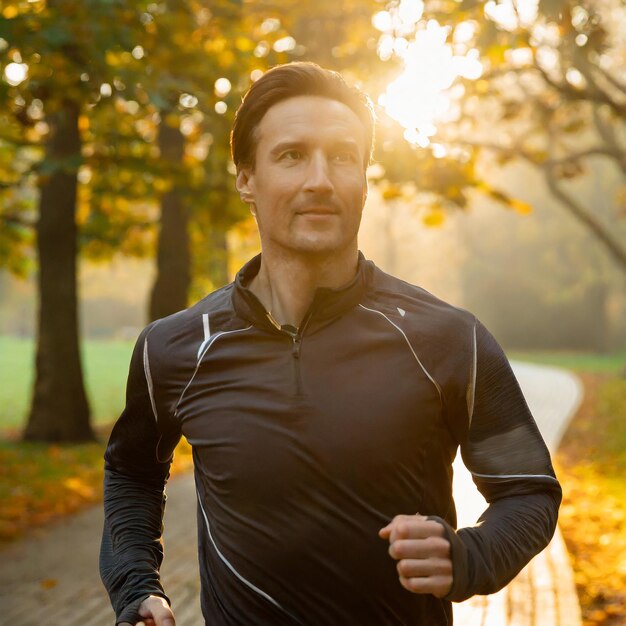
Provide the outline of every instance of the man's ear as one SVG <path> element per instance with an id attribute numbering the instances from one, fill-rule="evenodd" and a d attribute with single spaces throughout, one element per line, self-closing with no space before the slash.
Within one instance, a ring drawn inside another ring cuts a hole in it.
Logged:
<path id="1" fill-rule="evenodd" d="M 254 202 L 254 190 L 253 175 L 251 171 L 248 167 L 243 167 L 237 172 L 236 183 L 236 187 L 242 200 L 246 203 L 250 204 Z"/>

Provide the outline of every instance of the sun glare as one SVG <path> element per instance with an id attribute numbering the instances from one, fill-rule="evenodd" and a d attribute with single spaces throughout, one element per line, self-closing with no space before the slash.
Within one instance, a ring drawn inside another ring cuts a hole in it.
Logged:
<path id="1" fill-rule="evenodd" d="M 374 26 L 382 32 L 377 52 L 382 60 L 387 60 L 395 56 L 402 61 L 403 69 L 399 77 L 390 83 L 377 100 L 390 117 L 400 123 L 405 130 L 404 135 L 407 141 L 425 148 L 436 133 L 438 124 L 455 118 L 458 112 L 457 100 L 463 89 L 451 90 L 457 78 L 478 79 L 483 72 L 477 49 L 468 47 L 475 27 L 469 22 L 460 24 L 455 29 L 452 43 L 448 42 L 451 28 L 442 26 L 435 20 L 422 21 L 423 3 L 419 0 L 402 0 L 389 6 L 387 10 L 377 13 L 372 20 Z"/>
<path id="2" fill-rule="evenodd" d="M 4 70 L 4 78 L 11 86 L 17 86 L 27 78 L 28 74 L 28 66 L 23 63 L 12 62 L 7 65 Z"/>

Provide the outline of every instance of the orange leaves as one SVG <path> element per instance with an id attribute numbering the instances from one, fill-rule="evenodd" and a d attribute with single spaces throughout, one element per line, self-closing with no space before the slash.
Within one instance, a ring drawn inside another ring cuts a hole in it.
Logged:
<path id="1" fill-rule="evenodd" d="M 171 474 L 175 475 L 189 471 L 193 469 L 192 449 L 189 443 L 183 438 L 178 445 L 175 452 L 174 459 L 171 470 Z"/>
<path id="2" fill-rule="evenodd" d="M 0 499 L 3 503 L 0 509 L 0 544 L 19 538 L 29 528 L 46 524 L 53 518 L 73 513 L 88 505 L 100 502 L 102 495 L 103 463 L 104 442 L 69 446 L 36 444 L 13 441 L 0 441 Z M 183 439 L 176 450 L 171 475 L 190 471 L 193 464 L 190 445 Z M 48 589 L 56 585 L 56 580 L 41 580 L 41 587 Z"/>
<path id="3" fill-rule="evenodd" d="M 11 540 L 20 536 L 26 528 L 47 523 L 53 517 L 73 512 L 86 504 L 98 501 L 100 497 L 103 471 L 102 444 L 86 444 L 75 446 L 51 446 L 13 442 L 1 442 L 0 447 L 0 497 L 4 503 L 0 513 L 0 542 Z"/>
<path id="4" fill-rule="evenodd" d="M 558 474 L 564 489 L 564 502 L 560 514 L 560 525 L 574 564 L 575 578 L 583 612 L 584 626 L 615 626 L 626 623 L 626 503 L 622 495 L 626 492 L 626 422 L 624 418 L 626 410 L 626 381 L 617 378 L 606 380 L 597 375 L 584 375 L 586 395 L 582 406 L 570 427 L 558 455 Z"/>
<path id="5" fill-rule="evenodd" d="M 56 579 L 45 579 L 41 580 L 39 584 L 40 584 L 41 588 L 48 590 L 53 588 L 57 586 L 58 582 Z"/>
<path id="6" fill-rule="evenodd" d="M 475 187 L 480 191 L 489 197 L 522 215 L 527 215 L 532 213 L 533 209 L 531 205 L 516 198 L 512 198 L 507 194 L 491 186 L 483 180 Z"/>
<path id="7" fill-rule="evenodd" d="M 83 479 L 78 477 L 70 477 L 63 482 L 65 487 L 72 492 L 87 501 L 94 501 L 97 496 L 97 490 Z"/>
<path id="8" fill-rule="evenodd" d="M 513 198 L 509 200 L 509 206 L 514 210 L 519 213 L 523 215 L 527 215 L 532 213 L 533 209 L 531 205 L 522 201 Z"/>

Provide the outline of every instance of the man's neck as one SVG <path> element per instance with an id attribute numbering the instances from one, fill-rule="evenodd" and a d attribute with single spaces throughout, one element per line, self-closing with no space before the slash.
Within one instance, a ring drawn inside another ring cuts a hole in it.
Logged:
<path id="1" fill-rule="evenodd" d="M 274 321 L 281 325 L 290 325 L 298 328 L 312 303 L 316 290 L 321 287 L 328 288 L 340 288 L 349 283 L 356 274 L 358 262 L 358 253 L 355 249 L 329 257 L 312 255 L 274 254 L 263 251 L 259 272 L 252 280 L 249 287 L 270 314 Z"/>

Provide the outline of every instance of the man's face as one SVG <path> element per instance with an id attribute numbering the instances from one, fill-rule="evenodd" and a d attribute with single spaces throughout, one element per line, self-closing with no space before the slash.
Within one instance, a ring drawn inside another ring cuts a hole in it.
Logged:
<path id="1" fill-rule="evenodd" d="M 320 255 L 329 255 L 357 248 L 357 236 L 367 192 L 365 165 L 367 150 L 364 127 L 354 112 L 343 103 L 318 96 L 299 96 L 279 102 L 268 110 L 256 129 L 258 141 L 254 168 L 241 168 L 237 178 L 237 186 L 243 197 L 254 204 L 263 252 L 278 251 Z"/>

